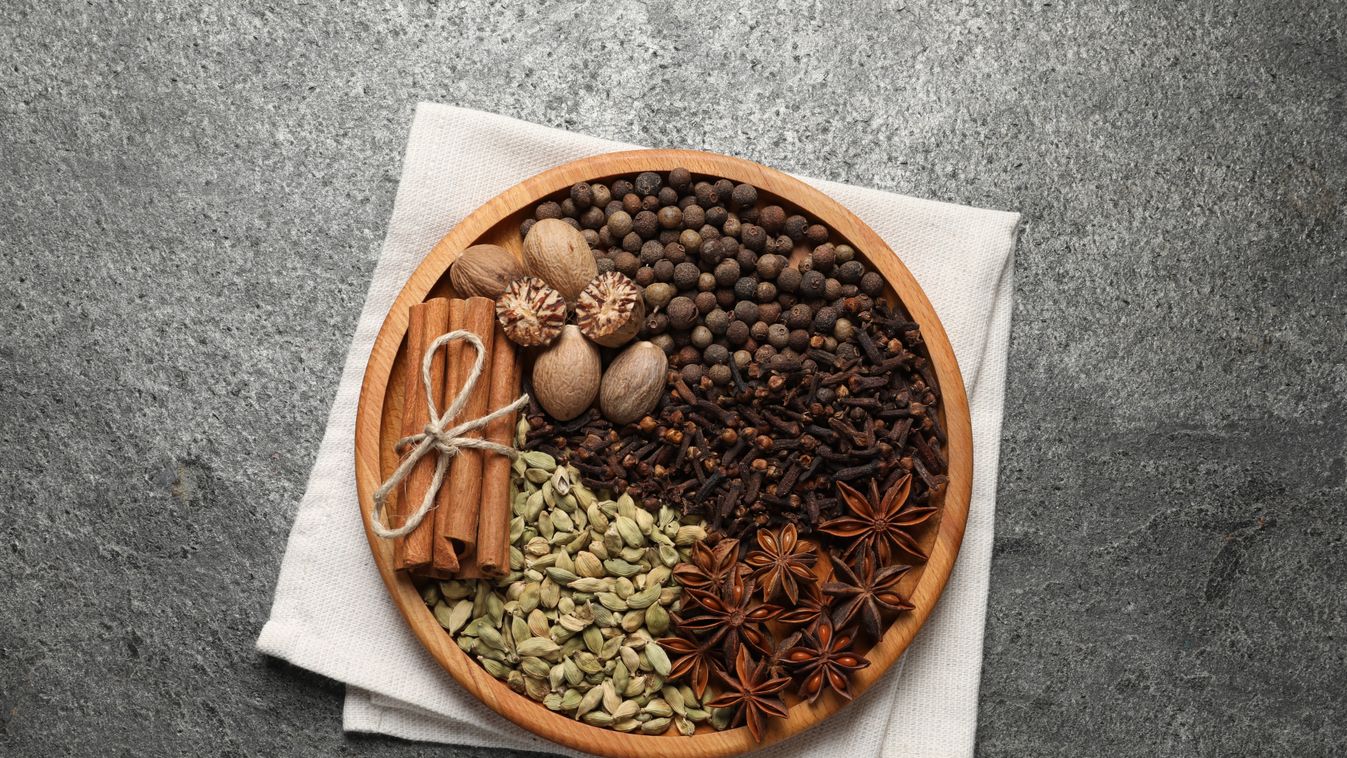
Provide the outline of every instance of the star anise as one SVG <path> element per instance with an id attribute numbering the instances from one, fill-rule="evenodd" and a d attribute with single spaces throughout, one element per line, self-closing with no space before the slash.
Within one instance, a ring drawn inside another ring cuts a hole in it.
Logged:
<path id="1" fill-rule="evenodd" d="M 805 587 L 794 607 L 787 609 L 776 620 L 786 624 L 803 626 L 805 630 L 811 630 L 820 620 L 829 618 L 832 608 L 832 596 L 823 594 L 817 584 L 810 584 Z"/>
<path id="2" fill-rule="evenodd" d="M 806 634 L 804 643 L 791 648 L 783 655 L 787 663 L 797 668 L 803 678 L 800 683 L 800 694 L 812 704 L 826 689 L 831 689 L 848 701 L 852 699 L 849 687 L 849 678 L 852 672 L 869 666 L 869 661 L 852 651 L 853 637 L 848 633 L 835 634 L 832 623 L 824 619 L 811 634 Z"/>
<path id="3" fill-rule="evenodd" d="M 897 587 L 904 574 L 912 568 L 907 565 L 893 565 L 877 570 L 871 557 L 866 555 L 858 571 L 854 571 L 842 561 L 834 561 L 835 581 L 826 583 L 821 587 L 824 593 L 838 597 L 841 603 L 832 614 L 833 625 L 838 628 L 846 628 L 859 619 L 864 629 L 876 640 L 881 636 L 883 614 L 885 610 L 896 612 L 911 610 L 914 606 L 899 594 Z"/>
<path id="4" fill-rule="evenodd" d="M 875 555 L 883 566 L 891 563 L 897 553 L 905 554 L 923 562 L 927 557 L 912 534 L 916 527 L 929 519 L 938 509 L 932 506 L 908 506 L 907 501 L 911 486 L 911 474 L 902 477 L 880 498 L 877 481 L 872 480 L 870 487 L 871 496 L 867 499 L 862 493 L 843 482 L 836 483 L 839 493 L 852 514 L 827 521 L 817 528 L 825 533 L 852 541 L 844 553 L 847 560 L 857 560 L 868 553 Z"/>
<path id="5" fill-rule="evenodd" d="M 761 742 L 765 728 L 765 717 L 785 718 L 787 714 L 785 705 L 777 694 L 789 684 L 789 677 L 772 677 L 765 662 L 753 664 L 746 648 L 740 647 L 734 661 L 734 676 L 724 672 L 721 677 L 728 690 L 705 705 L 709 708 L 734 708 L 737 712 L 736 718 L 742 717 L 755 741 Z"/>
<path id="6" fill-rule="evenodd" d="M 740 573 L 742 569 L 737 560 L 738 554 L 738 539 L 723 538 L 713 548 L 702 542 L 695 543 L 691 548 L 690 563 L 681 563 L 675 566 L 672 573 L 675 578 L 684 588 L 717 591 L 731 575 Z"/>
<path id="7" fill-rule="evenodd" d="M 711 638 L 700 640 L 694 640 L 679 636 L 659 640 L 657 644 L 676 657 L 672 664 L 668 679 L 684 678 L 700 700 L 704 695 L 712 673 L 720 674 L 723 670 L 719 661 L 718 640 Z"/>
<path id="8" fill-rule="evenodd" d="M 768 604 L 753 605 L 754 582 L 735 572 L 718 592 L 685 588 L 685 595 L 695 601 L 684 608 L 686 615 L 674 616 L 680 629 L 706 635 L 713 640 L 720 640 L 727 659 L 732 659 L 738 649 L 745 643 L 762 652 L 770 652 L 771 637 L 763 628 L 764 623 L 776 617 L 782 611 L 779 606 Z"/>
<path id="9" fill-rule="evenodd" d="M 765 660 L 769 672 L 773 677 L 787 675 L 788 662 L 785 655 L 797 645 L 804 635 L 797 631 L 792 633 L 783 639 L 778 640 L 772 652 Z"/>
<path id="10" fill-rule="evenodd" d="M 762 593 L 763 600 L 769 601 L 781 591 L 792 604 L 798 601 L 800 584 L 812 584 L 817 580 L 811 569 L 817 558 L 815 545 L 799 541 L 797 527 L 792 523 L 788 523 L 777 531 L 763 529 L 758 531 L 756 537 L 759 549 L 747 553 L 744 562 L 750 567 Z"/>

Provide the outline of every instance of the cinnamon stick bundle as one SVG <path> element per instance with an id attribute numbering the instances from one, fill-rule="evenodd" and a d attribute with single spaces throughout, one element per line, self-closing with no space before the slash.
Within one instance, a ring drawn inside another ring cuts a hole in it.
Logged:
<path id="1" fill-rule="evenodd" d="M 485 576 L 498 577 L 509 573 L 509 527 L 512 515 L 512 506 L 510 493 L 511 459 L 501 455 L 488 455 L 483 468 L 477 542 L 477 567 Z M 494 330 L 490 368 L 491 380 L 488 407 L 492 410 L 511 404 L 519 395 L 522 370 L 517 351 L 498 324 Z M 496 420 L 486 427 L 486 439 L 512 447 L 517 414 L 510 414 Z"/>
<path id="2" fill-rule="evenodd" d="M 463 447 L 452 460 L 448 478 L 438 494 L 434 554 L 435 569 L 456 570 L 456 575 L 462 578 L 480 577 L 475 564 L 484 457 L 486 452 Z M 493 376 L 490 370 L 495 318 L 493 301 L 482 296 L 450 302 L 450 330 L 462 329 L 477 335 L 484 345 L 483 370 L 460 414 L 449 422 L 451 426 L 486 415 Z M 450 343 L 449 374 L 444 393 L 444 407 L 448 407 L 463 389 L 477 358 L 477 352 L 463 340 Z M 463 436 L 481 437 L 481 430 L 474 430 Z"/>
<path id="3" fill-rule="evenodd" d="M 403 436 L 419 433 L 430 420 L 421 370 L 426 351 L 433 342 L 449 328 L 450 302 L 441 297 L 410 307 L 407 337 L 407 364 L 402 421 Z M 428 515 L 413 532 L 394 540 L 394 568 L 423 573 L 432 568 L 434 527 L 432 518 Z M 391 528 L 401 527 L 424 499 L 432 481 L 436 465 L 435 456 L 426 456 L 419 461 L 409 474 L 390 520 Z M 437 351 L 431 364 L 432 391 L 437 396 L 443 392 L 446 362 L 444 351 Z M 445 576 L 458 568 L 445 565 Z"/>

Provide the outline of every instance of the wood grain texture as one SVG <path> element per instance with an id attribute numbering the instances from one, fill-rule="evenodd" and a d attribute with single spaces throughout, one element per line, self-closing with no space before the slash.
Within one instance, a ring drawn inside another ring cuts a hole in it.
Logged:
<path id="1" fill-rule="evenodd" d="M 744 727 L 722 732 L 700 731 L 692 737 L 627 734 L 592 727 L 557 714 L 508 689 L 465 655 L 432 617 L 409 578 L 393 570 L 391 546 L 368 529 L 373 491 L 398 462 L 391 450 L 403 404 L 400 378 L 405 368 L 404 342 L 409 307 L 430 297 L 453 295 L 446 272 L 453 259 L 469 245 L 490 242 L 520 254 L 518 225 L 533 204 L 561 192 L 577 181 L 599 181 L 643 171 L 666 171 L 682 165 L 697 175 L 722 177 L 756 186 L 763 202 L 775 202 L 819 220 L 833 231 L 833 242 L 846 241 L 884 278 L 920 327 L 943 395 L 942 420 L 948 434 L 949 484 L 939 522 L 930 538 L 928 562 L 910 573 L 905 588 L 916 609 L 898 618 L 868 654 L 873 665 L 855 674 L 853 690 L 860 698 L 905 650 L 939 599 L 957 556 L 967 518 L 972 479 L 972 437 L 967 400 L 957 362 L 942 325 L 912 275 L 877 234 L 834 200 L 785 174 L 745 160 L 694 151 L 643 150 L 597 156 L 565 164 L 528 179 L 492 199 L 460 223 L 436 245 L 408 281 L 390 311 L 374 344 L 364 378 L 356 427 L 356 483 L 366 530 L 381 576 L 418 639 L 454 679 L 489 706 L 523 728 L 564 746 L 606 756 L 654 755 L 697 758 L 737 755 L 759 748 Z M 815 726 L 846 704 L 831 694 L 812 705 L 794 702 L 786 719 L 773 724 L 765 734 L 765 745 Z"/>

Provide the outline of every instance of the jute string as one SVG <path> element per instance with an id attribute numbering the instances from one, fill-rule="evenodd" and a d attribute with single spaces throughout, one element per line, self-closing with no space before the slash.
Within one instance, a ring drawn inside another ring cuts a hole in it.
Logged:
<path id="1" fill-rule="evenodd" d="M 467 437 L 466 433 L 481 429 L 500 417 L 516 412 L 528 404 L 530 398 L 525 393 L 511 403 L 478 419 L 471 420 L 446 428 L 461 412 L 481 375 L 485 359 L 485 348 L 476 334 L 465 330 L 456 330 L 438 337 L 426 351 L 422 362 L 421 373 L 430 420 L 421 432 L 403 438 L 395 445 L 398 452 L 414 446 L 387 480 L 376 490 L 371 518 L 373 532 L 384 539 L 407 535 L 416 528 L 433 508 L 436 495 L 443 484 L 451 461 L 463 448 L 473 448 L 505 456 L 513 460 L 520 455 L 513 447 L 492 442 L 481 437 Z M 432 360 L 436 351 L 454 340 L 464 340 L 476 350 L 476 357 L 471 371 L 462 388 L 443 415 L 439 414 L 434 395 L 431 373 Z M 421 503 L 400 528 L 390 529 L 384 526 L 382 516 L 389 494 L 404 481 L 420 460 L 433 451 L 438 454 L 433 478 Z"/>

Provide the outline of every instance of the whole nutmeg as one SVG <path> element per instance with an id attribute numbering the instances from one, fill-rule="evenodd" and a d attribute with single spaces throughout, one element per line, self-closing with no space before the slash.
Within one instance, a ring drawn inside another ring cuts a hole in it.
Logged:
<path id="1" fill-rule="evenodd" d="M 510 283 L 524 275 L 523 265 L 513 254 L 501 247 L 489 244 L 468 246 L 449 268 L 450 279 L 456 293 L 460 298 L 483 297 L 495 300 L 500 297 Z"/>
<path id="2" fill-rule="evenodd" d="M 560 337 L 535 359 L 532 375 L 533 395 L 548 414 L 558 421 L 565 421 L 577 417 L 592 405 L 600 390 L 601 366 L 598 349 L 585 338 L 577 325 L 567 325 L 562 330 Z"/>
<path id="3" fill-rule="evenodd" d="M 617 425 L 634 422 L 653 411 L 665 387 L 668 360 L 663 350 L 650 342 L 642 341 L 631 345 L 615 358 L 603 374 L 599 394 L 599 407 L 605 418 Z"/>
<path id="4" fill-rule="evenodd" d="M 592 252 L 581 234 L 566 223 L 553 219 L 544 219 L 535 224 L 523 241 L 523 259 L 526 270 L 559 292 L 569 302 L 574 302 L 581 292 L 598 273 Z"/>
<path id="5" fill-rule="evenodd" d="M 526 276 L 511 282 L 497 300 L 495 307 L 497 318 L 506 336 L 520 346 L 531 347 L 549 344 L 561 333 L 566 317 L 566 304 L 560 293 L 550 287 L 539 278 Z"/>
<path id="6" fill-rule="evenodd" d="M 595 343 L 605 347 L 616 347 L 626 343 L 636 336 L 645 318 L 645 310 L 642 291 L 628 277 L 616 272 L 610 272 L 599 276 L 582 291 L 576 303 L 576 322 L 583 334 Z"/>

